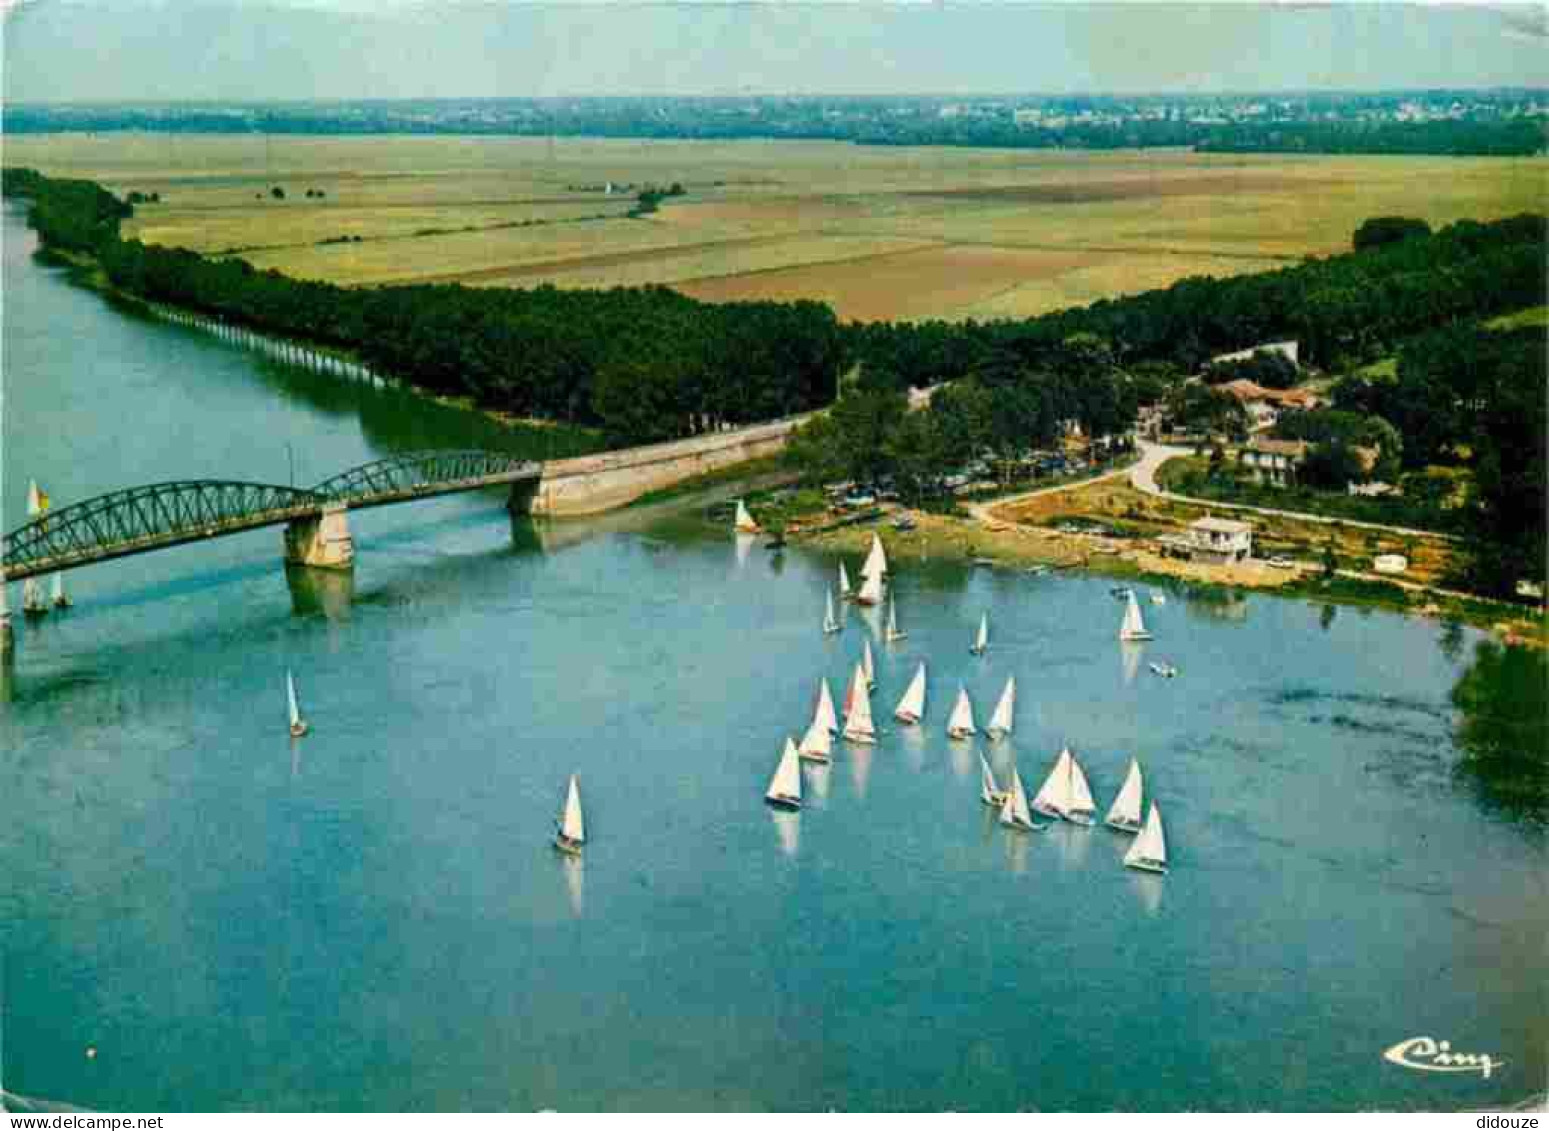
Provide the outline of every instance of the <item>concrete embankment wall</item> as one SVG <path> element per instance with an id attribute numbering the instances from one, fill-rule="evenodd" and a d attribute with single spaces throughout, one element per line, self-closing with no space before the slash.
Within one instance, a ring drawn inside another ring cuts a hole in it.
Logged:
<path id="1" fill-rule="evenodd" d="M 542 479 L 530 504 L 533 515 L 574 516 L 592 514 L 623 506 L 646 493 L 676 484 L 689 477 L 781 451 L 795 428 L 810 417 L 806 414 L 747 427 L 664 443 L 548 462 L 544 463 Z"/>

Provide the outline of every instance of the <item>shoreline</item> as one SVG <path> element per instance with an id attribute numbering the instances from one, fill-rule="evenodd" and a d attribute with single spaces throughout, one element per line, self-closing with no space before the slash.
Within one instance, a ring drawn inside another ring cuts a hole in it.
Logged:
<path id="1" fill-rule="evenodd" d="M 1328 581 L 1315 569 L 1277 570 L 1258 560 L 1231 566 L 1218 566 L 1166 558 L 1133 540 L 1063 532 L 990 517 L 982 520 L 946 516 L 896 507 L 877 520 L 812 534 L 790 533 L 792 543 L 824 552 L 864 555 L 874 531 L 883 536 L 891 558 L 949 559 L 967 565 L 990 558 L 994 569 L 1022 570 L 1040 566 L 1055 570 L 1082 570 L 1102 577 L 1161 585 L 1181 583 L 1224 592 L 1247 590 L 1317 603 L 1382 608 L 1443 623 L 1457 621 L 1510 643 L 1539 648 L 1549 647 L 1545 623 L 1523 615 L 1523 606 L 1476 597 L 1459 598 L 1423 591 L 1421 600 L 1411 599 L 1410 591 L 1391 583 L 1342 574 Z M 888 522 L 892 514 L 908 514 L 917 527 L 908 533 L 889 529 Z M 981 505 L 989 512 L 997 503 L 993 499 Z"/>
<path id="2" fill-rule="evenodd" d="M 151 300 L 116 287 L 107 277 L 101 264 L 93 255 L 40 246 L 33 252 L 46 266 L 62 266 L 68 270 L 71 282 L 97 292 L 112 301 L 131 306 L 163 323 Z M 474 414 L 514 434 L 525 429 L 540 434 L 567 430 L 572 432 L 589 433 L 595 430 L 561 421 L 542 420 L 477 406 L 470 397 L 434 392 L 402 377 L 390 377 L 391 387 L 440 405 Z M 366 362 L 354 352 L 307 339 L 275 334 L 268 330 L 254 330 L 269 337 L 352 363 L 364 366 Z M 166 302 L 167 307 L 198 317 L 214 317 L 194 308 Z M 598 432 L 598 446 L 587 451 L 569 453 L 573 455 L 599 454 L 611 450 L 604 445 Z"/>

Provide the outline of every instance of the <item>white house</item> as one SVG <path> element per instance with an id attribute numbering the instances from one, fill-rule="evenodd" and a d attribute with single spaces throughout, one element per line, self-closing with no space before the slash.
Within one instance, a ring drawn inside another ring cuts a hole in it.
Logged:
<path id="1" fill-rule="evenodd" d="M 1229 564 L 1246 560 L 1252 555 L 1252 527 L 1249 523 L 1206 517 L 1190 524 L 1188 533 L 1192 560 L 1217 564 Z"/>

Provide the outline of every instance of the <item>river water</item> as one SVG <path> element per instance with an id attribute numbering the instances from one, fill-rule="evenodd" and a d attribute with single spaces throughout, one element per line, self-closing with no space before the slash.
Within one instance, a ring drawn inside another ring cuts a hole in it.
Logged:
<path id="1" fill-rule="evenodd" d="M 497 491 L 355 514 L 354 578 L 285 573 L 275 529 L 99 565 L 69 575 L 75 608 L 18 626 L 16 658 L 0 683 L 4 768 L 4 1087 L 15 1093 L 92 1109 L 917 1108 L 1137 1109 L 1448 1108 L 1515 1103 L 1543 1085 L 1549 1012 L 1543 824 L 1460 775 L 1452 690 L 1482 647 L 1478 635 L 1392 614 L 1175 591 L 1146 610 L 1157 641 L 1126 654 L 1114 640 L 1121 609 L 1099 576 L 1032 577 L 911 559 L 893 564 L 906 642 L 877 649 L 879 718 L 887 716 L 919 658 L 932 665 L 927 724 L 806 772 L 807 808 L 778 816 L 761 799 L 784 737 L 805 727 L 818 675 L 838 692 L 875 620 L 855 613 L 837 638 L 817 631 L 832 559 L 742 545 L 690 514 L 534 527 L 509 520 Z M 31 259 L 31 239 L 8 212 L 4 248 L 4 527 L 20 525 L 27 477 L 38 477 L 59 507 L 109 489 L 181 477 L 310 482 L 400 449 L 510 443 L 476 416 L 275 366 L 193 332 L 132 316 Z M 1037 785 L 1062 741 L 1074 746 L 1104 807 L 1136 754 L 1165 813 L 1174 870 L 1162 879 L 1122 868 L 1126 839 L 1101 828 L 1006 834 L 979 803 L 974 746 L 945 739 L 945 709 L 961 681 L 984 717 L 1008 674 L 1020 685 L 1016 735 L 992 759 Z M 1407 1070 L 1381 1052 L 1419 1035 L 1508 1062 L 1489 1076 Z M 547 847 L 567 774 L 580 774 L 591 842 L 577 865 Z M 284 728 L 284 669 L 294 669 L 314 732 L 294 743 Z M 983 659 L 966 650 L 982 610 L 994 637 Z M 1150 675 L 1149 659 L 1178 664 L 1177 680 Z"/>

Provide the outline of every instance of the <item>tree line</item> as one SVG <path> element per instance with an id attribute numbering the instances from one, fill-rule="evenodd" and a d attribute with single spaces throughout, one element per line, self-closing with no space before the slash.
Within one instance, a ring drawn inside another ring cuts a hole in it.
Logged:
<path id="1" fill-rule="evenodd" d="M 1205 152 L 1419 154 L 1523 157 L 1545 151 L 1546 137 L 1542 119 L 1519 114 L 1536 91 L 1456 92 L 1470 106 L 1463 116 L 1408 120 L 1395 116 L 1410 96 L 1399 94 L 1277 97 L 1266 103 L 1261 96 L 1117 96 L 954 98 L 922 96 L 868 97 L 600 98 L 371 101 L 354 103 L 167 107 L 19 105 L 7 109 L 5 128 L 10 133 L 141 130 L 188 133 L 341 134 L 453 134 L 718 140 L 727 139 L 825 140 L 867 145 L 1094 149 L 1188 147 Z M 1454 99 L 1432 91 L 1419 97 L 1436 113 Z"/>
<path id="2" fill-rule="evenodd" d="M 95 255 L 115 287 L 140 298 L 182 306 L 228 321 L 353 352 L 379 371 L 394 374 L 433 392 L 471 397 L 480 405 L 523 416 L 601 427 L 618 444 L 652 442 L 793 414 L 831 403 L 845 358 L 844 338 L 832 310 L 816 302 L 704 304 L 663 287 L 621 287 L 603 291 L 473 288 L 452 284 L 346 288 L 258 270 L 239 258 L 211 259 L 196 252 L 121 239 L 118 224 L 134 210 L 91 182 L 55 180 L 25 169 L 5 169 L 3 192 L 32 200 L 29 220 L 45 246 Z"/>
<path id="3" fill-rule="evenodd" d="M 1549 242 L 1549 217 L 1524 214 L 1491 222 L 1460 221 L 1432 234 L 1412 228 L 1407 236 L 1267 272 L 1226 277 L 1188 277 L 1168 287 L 1019 321 L 899 324 L 877 323 L 846 328 L 856 356 L 917 386 L 967 375 L 984 356 L 1001 349 L 1031 357 L 1081 333 L 1106 341 L 1125 366 L 1147 361 L 1193 374 L 1216 356 L 1270 341 L 1296 338 L 1303 363 L 1333 372 L 1382 357 L 1413 335 L 1450 322 L 1476 320 L 1546 302 L 1544 255 Z"/>

